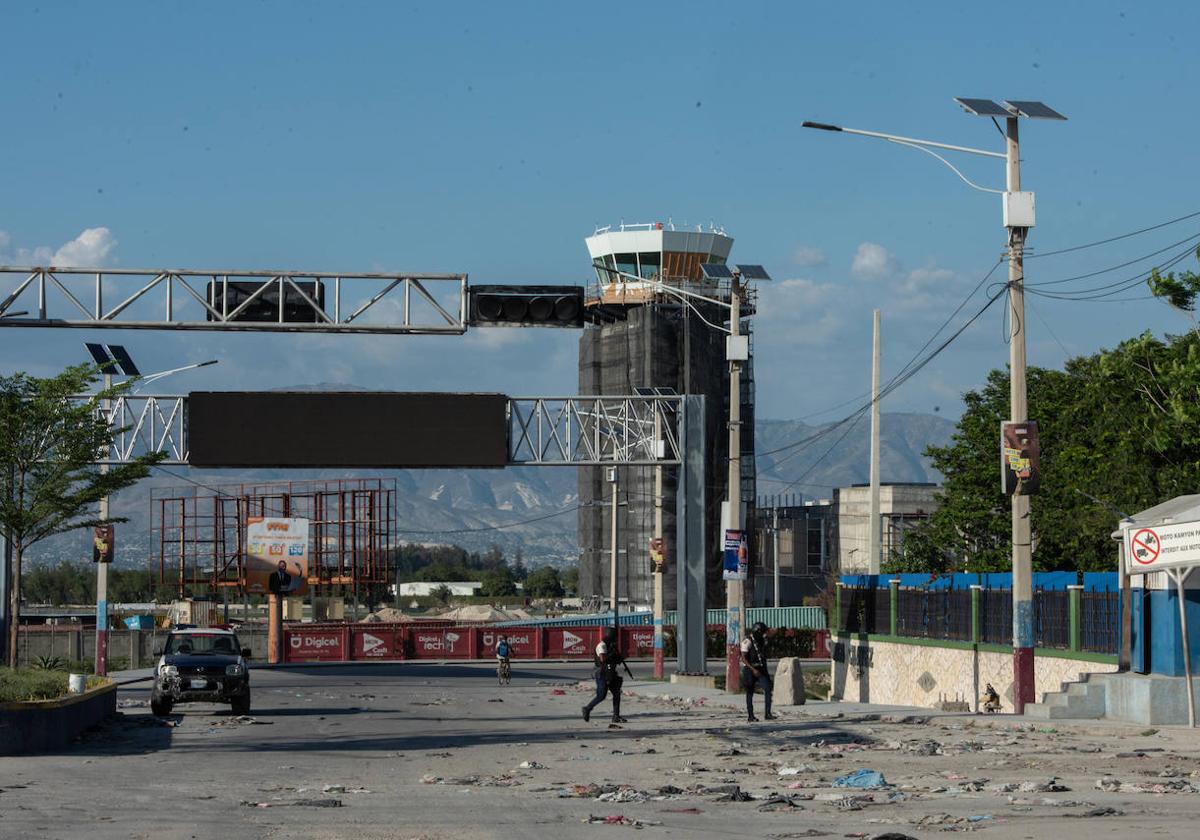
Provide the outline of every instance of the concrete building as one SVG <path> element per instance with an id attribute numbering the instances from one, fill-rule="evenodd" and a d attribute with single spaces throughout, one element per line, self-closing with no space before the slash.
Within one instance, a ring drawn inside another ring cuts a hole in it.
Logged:
<path id="1" fill-rule="evenodd" d="M 885 483 L 880 486 L 881 563 L 885 563 L 892 554 L 900 552 L 905 532 L 930 516 L 939 507 L 934 495 L 940 488 L 934 483 Z M 841 574 L 869 574 L 869 557 L 870 485 L 856 484 L 849 487 L 836 489 L 834 501 L 837 520 L 837 571 Z"/>
<path id="2" fill-rule="evenodd" d="M 711 606 L 723 601 L 718 557 L 722 540 L 720 510 L 727 488 L 727 433 L 729 372 L 724 350 L 729 309 L 664 289 L 661 284 L 720 301 L 729 299 L 728 285 L 704 279 L 700 266 L 705 263 L 726 263 L 734 240 L 719 229 L 684 230 L 657 223 L 600 229 L 585 241 L 596 272 L 596 285 L 589 289 L 587 305 L 606 316 L 607 323 L 586 326 L 579 340 L 579 395 L 632 395 L 640 388 L 669 388 L 680 394 L 703 394 L 706 398 L 706 531 L 711 573 L 706 592 Z M 649 606 L 653 598 L 653 575 L 648 542 L 654 531 L 654 468 L 625 468 L 621 474 L 618 517 L 619 595 L 622 603 Z M 606 600 L 609 594 L 610 488 L 601 468 L 580 468 L 580 593 L 585 599 Z M 749 518 L 755 500 L 754 427 L 754 381 L 752 361 L 743 367 L 741 400 L 742 434 L 742 498 Z M 667 468 L 664 480 L 664 530 L 668 557 L 664 578 L 665 601 L 669 609 L 675 608 L 675 470 Z M 741 309 L 744 317 L 754 313 L 753 290 Z M 750 320 L 743 320 L 742 331 L 749 334 Z"/>

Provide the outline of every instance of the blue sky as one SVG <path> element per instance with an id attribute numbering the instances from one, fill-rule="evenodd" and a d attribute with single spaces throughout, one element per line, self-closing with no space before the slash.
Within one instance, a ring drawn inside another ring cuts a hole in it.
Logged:
<path id="1" fill-rule="evenodd" d="M 603 223 L 660 221 L 722 224 L 735 238 L 733 261 L 765 263 L 777 281 L 761 292 L 756 341 L 760 417 L 802 418 L 867 390 L 872 307 L 883 308 L 885 376 L 899 369 L 964 298 L 1004 248 L 998 196 L 972 191 L 931 157 L 880 141 L 802 130 L 803 118 L 1001 150 L 992 123 L 959 111 L 953 95 L 1044 100 L 1069 116 L 1069 123 L 1028 123 L 1023 134 L 1025 188 L 1037 192 L 1038 224 L 1028 243 L 1041 251 L 1102 239 L 1197 210 L 1196 4 L 1016 3 L 988 11 L 975 4 L 650 3 L 589 6 L 565 3 L 269 3 L 7 4 L 1 11 L 4 133 L 0 136 L 0 263 L 56 258 L 116 266 L 466 272 L 473 282 L 579 283 L 591 276 L 583 238 Z M 518 396 L 575 393 L 576 334 L 566 330 L 477 330 L 464 337 L 350 337 L 0 329 L 0 369 L 45 373 L 81 358 L 84 339 L 125 343 L 148 371 L 218 356 L 223 364 L 177 377 L 170 388 L 254 388 L 334 381 L 374 388 L 501 391 Z M 1088 303 L 1034 298 L 1028 321 L 1030 362 L 1052 366 L 1141 332 L 1181 332 L 1190 322 L 1155 301 Z M 997 305 L 948 351 L 885 402 L 885 410 L 960 412 L 960 395 L 1008 359 Z M 1198 232 L 1199 219 L 1106 246 L 1029 262 L 1028 281 L 1060 278 L 1122 263 Z M 973 180 L 1002 187 L 1003 165 L 983 158 L 954 159 Z"/>

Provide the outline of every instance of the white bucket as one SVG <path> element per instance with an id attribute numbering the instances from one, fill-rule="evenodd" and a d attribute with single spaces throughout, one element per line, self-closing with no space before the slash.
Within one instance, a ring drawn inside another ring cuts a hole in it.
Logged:
<path id="1" fill-rule="evenodd" d="M 72 674 L 68 674 L 69 686 L 69 693 L 74 694 L 81 694 L 85 692 L 86 688 L 86 675 L 82 674 Z"/>

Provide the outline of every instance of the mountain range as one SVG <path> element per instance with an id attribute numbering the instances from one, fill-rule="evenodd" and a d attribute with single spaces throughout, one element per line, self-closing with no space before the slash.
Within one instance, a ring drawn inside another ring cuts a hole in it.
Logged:
<path id="1" fill-rule="evenodd" d="M 155 470 L 152 477 L 114 496 L 111 514 L 130 520 L 117 526 L 117 565 L 131 567 L 143 566 L 158 554 L 157 537 L 151 533 L 152 498 L 175 486 L 188 493 L 234 484 L 368 477 L 396 480 L 398 538 L 404 542 L 457 545 L 482 553 L 494 545 L 512 559 L 519 550 L 527 565 L 571 565 L 578 559 L 576 507 L 578 503 L 577 469 L 562 467 L 514 467 L 498 470 L 325 470 L 300 472 L 284 470 L 198 470 L 175 467 Z M 759 420 L 756 424 L 759 498 L 777 495 L 829 498 L 834 488 L 869 480 L 869 423 L 864 415 L 859 422 L 814 426 L 798 420 Z M 884 414 L 881 423 L 881 475 L 884 482 L 939 482 L 941 478 L 923 454 L 927 446 L 947 444 L 955 427 L 952 422 L 934 414 Z M 89 535 L 75 531 L 35 546 L 28 556 L 33 563 L 90 560 Z"/>

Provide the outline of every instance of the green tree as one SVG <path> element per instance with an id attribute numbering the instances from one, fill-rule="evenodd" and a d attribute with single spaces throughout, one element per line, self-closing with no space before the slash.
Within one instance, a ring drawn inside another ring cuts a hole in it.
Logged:
<path id="1" fill-rule="evenodd" d="M 1031 499 L 1035 570 L 1107 570 L 1115 567 L 1116 555 L 1110 535 L 1118 521 L 1113 509 L 1133 512 L 1193 491 L 1200 481 L 1200 341 L 1195 332 L 1162 340 L 1146 334 L 1127 340 L 1114 349 L 1069 360 L 1063 371 L 1029 369 L 1029 417 L 1039 422 L 1041 445 L 1041 491 Z M 945 477 L 940 510 L 905 539 L 903 555 L 891 558 L 887 571 L 1004 571 L 1010 569 L 1011 501 L 1000 493 L 998 471 L 1000 422 L 1008 416 L 1008 374 L 992 371 L 984 387 L 965 396 L 966 409 L 950 444 L 927 450 L 935 466 Z"/>
<path id="2" fill-rule="evenodd" d="M 577 596 L 579 589 L 579 567 L 576 565 L 568 568 L 561 574 L 560 578 L 566 594 Z"/>
<path id="3" fill-rule="evenodd" d="M 506 565 L 486 571 L 481 577 L 481 594 L 488 597 L 512 596 L 517 593 L 516 583 L 509 568 Z"/>
<path id="4" fill-rule="evenodd" d="M 100 520 L 95 508 L 101 499 L 147 476 L 151 465 L 162 458 L 160 454 L 147 455 L 101 472 L 94 462 L 98 454 L 110 448 L 114 432 L 101 415 L 102 400 L 117 398 L 129 388 L 130 382 L 97 391 L 85 399 L 73 399 L 99 382 L 97 368 L 80 364 L 49 378 L 36 378 L 23 373 L 0 377 L 0 525 L 12 545 L 13 557 L 9 611 L 8 662 L 16 663 L 24 553 L 33 545 L 53 535 L 123 519 Z"/>
<path id="5" fill-rule="evenodd" d="M 439 605 L 444 606 L 449 605 L 452 596 L 452 592 L 449 586 L 442 584 L 434 589 L 430 594 Z"/>
<path id="6" fill-rule="evenodd" d="M 557 598 L 563 596 L 564 588 L 560 578 L 558 570 L 550 566 L 545 566 L 530 572 L 525 581 L 525 592 L 532 597 L 541 598 Z"/>

